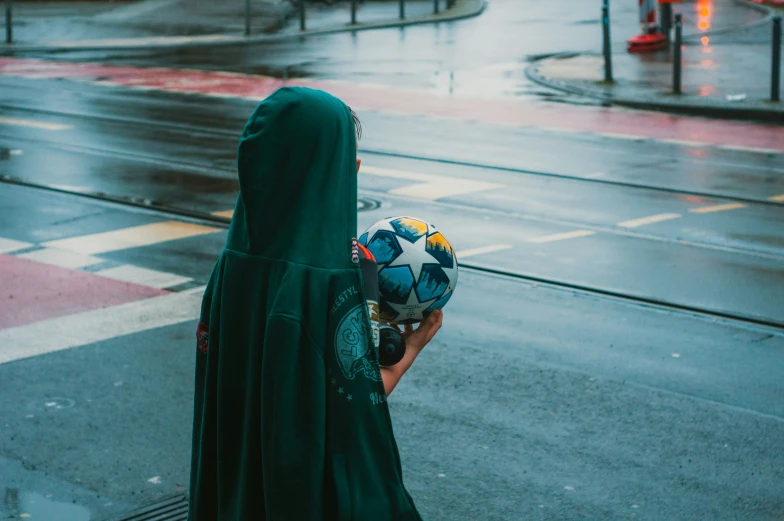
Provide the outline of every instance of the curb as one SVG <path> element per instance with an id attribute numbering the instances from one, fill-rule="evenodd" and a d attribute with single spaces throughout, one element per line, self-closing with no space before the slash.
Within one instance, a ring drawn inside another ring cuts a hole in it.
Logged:
<path id="1" fill-rule="evenodd" d="M 713 105 L 707 104 L 701 105 L 690 103 L 646 101 L 625 97 L 618 97 L 608 93 L 570 83 L 566 80 L 557 80 L 544 77 L 537 71 L 540 63 L 581 56 L 598 56 L 594 52 L 565 52 L 550 56 L 532 63 L 525 68 L 525 75 L 529 80 L 546 87 L 572 94 L 599 100 L 608 106 L 616 106 L 687 115 L 740 120 L 751 120 L 781 123 L 784 118 L 784 105 L 778 110 L 749 107 L 733 107 L 717 104 Z M 697 34 L 684 35 L 684 42 L 691 41 L 698 37 L 727 33 L 745 29 L 768 23 L 777 11 L 765 5 L 746 0 L 735 0 L 735 3 L 766 13 L 767 17 L 754 22 Z"/>
<path id="2" fill-rule="evenodd" d="M 479 16 L 487 6 L 487 0 L 464 0 L 451 9 L 443 11 L 436 15 L 402 20 L 394 20 L 364 24 L 360 23 L 353 25 L 347 24 L 343 26 L 288 34 L 262 35 L 248 37 L 222 34 L 205 35 L 194 37 L 162 37 L 140 38 L 140 43 L 119 43 L 115 45 L 108 44 L 106 40 L 98 40 L 92 45 L 82 45 L 78 44 L 65 46 L 61 45 L 0 45 L 0 57 L 22 53 L 59 53 L 89 51 L 116 51 L 186 49 L 205 47 L 232 46 L 246 46 L 263 44 L 323 35 L 419 25 L 431 23 L 449 22 Z"/>
<path id="3" fill-rule="evenodd" d="M 607 106 L 618 106 L 637 109 L 695 116 L 740 120 L 751 120 L 781 123 L 784 118 L 784 107 L 780 110 L 768 110 L 759 108 L 745 107 L 734 108 L 722 105 L 700 105 L 687 103 L 646 101 L 618 97 L 568 83 L 564 81 L 545 78 L 538 73 L 538 62 L 529 65 L 525 70 L 526 77 L 536 83 L 546 87 L 572 94 L 599 100 Z M 596 55 L 589 53 L 566 53 L 548 58 L 546 60 L 554 60 L 577 56 Z"/>

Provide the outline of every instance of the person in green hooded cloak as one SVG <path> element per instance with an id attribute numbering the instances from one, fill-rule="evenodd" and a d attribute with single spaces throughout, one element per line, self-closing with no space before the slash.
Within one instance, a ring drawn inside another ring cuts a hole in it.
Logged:
<path id="1" fill-rule="evenodd" d="M 441 326 L 442 312 L 434 312 L 415 331 L 408 327 L 405 334 L 408 346 L 404 360 L 391 368 L 381 368 L 373 348 L 362 277 L 351 245 L 357 231 L 357 137 L 352 111 L 339 100 L 321 91 L 284 87 L 259 103 L 243 129 L 238 152 L 239 195 L 225 246 L 216 263 L 204 295 L 198 332 L 189 521 L 405 521 L 422 520 L 402 482 L 402 471 L 386 398 L 419 352 Z"/>

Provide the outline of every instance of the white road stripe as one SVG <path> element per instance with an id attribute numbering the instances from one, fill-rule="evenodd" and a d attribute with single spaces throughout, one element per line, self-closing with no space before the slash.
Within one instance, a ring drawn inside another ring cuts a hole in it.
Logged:
<path id="1" fill-rule="evenodd" d="M 214 212 L 211 214 L 215 216 L 231 219 L 232 218 L 234 213 L 234 209 L 229 210 Z"/>
<path id="2" fill-rule="evenodd" d="M 589 230 L 576 230 L 574 231 L 561 233 L 544 236 L 536 238 L 529 239 L 529 242 L 540 243 L 545 243 L 571 239 L 576 238 L 584 237 L 594 235 L 596 232 Z"/>
<path id="3" fill-rule="evenodd" d="M 456 252 L 458 259 L 463 259 L 468 257 L 501 251 L 506 250 L 513 248 L 513 245 L 499 244 L 494 245 L 490 245 Z"/>
<path id="4" fill-rule="evenodd" d="M 45 246 L 52 247 L 90 255 L 150 245 L 168 241 L 218 232 L 222 229 L 175 221 L 167 221 L 106 232 L 51 241 L 41 244 Z"/>
<path id="5" fill-rule="evenodd" d="M 695 147 L 706 146 L 706 144 L 702 142 L 696 141 L 687 140 L 671 139 L 657 139 L 658 142 L 673 144 L 691 147 Z"/>
<path id="6" fill-rule="evenodd" d="M 373 175 L 391 178 L 420 181 L 420 183 L 390 190 L 390 194 L 399 195 L 428 200 L 436 200 L 441 198 L 500 188 L 504 185 L 482 181 L 429 174 L 388 169 L 370 166 L 362 166 L 360 170 L 361 174 Z"/>
<path id="7" fill-rule="evenodd" d="M 115 280 L 151 287 L 162 289 L 173 287 L 193 280 L 191 278 L 164 272 L 157 271 L 131 265 L 123 265 L 95 272 L 93 272 L 97 275 Z"/>
<path id="8" fill-rule="evenodd" d="M 596 134 L 603 136 L 617 139 L 636 140 L 644 140 L 651 139 L 644 136 L 638 135 L 617 133 L 607 132 L 601 132 Z"/>
<path id="9" fill-rule="evenodd" d="M 32 244 L 20 241 L 13 240 L 0 237 L 0 253 L 7 253 L 26 248 L 33 246 Z"/>
<path id="10" fill-rule="evenodd" d="M 784 194 L 780 194 L 782 195 L 778 195 L 770 197 L 769 198 L 770 201 L 779 202 L 784 202 Z"/>
<path id="11" fill-rule="evenodd" d="M 103 259 L 78 253 L 52 248 L 46 248 L 18 255 L 18 257 L 64 268 L 71 269 L 78 269 L 97 264 L 103 262 Z"/>
<path id="12" fill-rule="evenodd" d="M 663 214 L 659 214 L 637 219 L 621 222 L 616 225 L 621 227 L 632 228 L 664 221 L 680 218 L 681 214 L 668 213 Z"/>
<path id="13" fill-rule="evenodd" d="M 360 169 L 360 174 L 372 175 L 399 179 L 403 179 L 419 181 L 435 181 L 441 177 L 436 175 L 389 169 L 372 166 L 363 164 Z"/>
<path id="14" fill-rule="evenodd" d="M 28 127 L 54 131 L 73 129 L 73 126 L 69 125 L 45 122 L 38 121 L 4 117 L 0 117 L 0 124 Z"/>
<path id="15" fill-rule="evenodd" d="M 748 152 L 756 153 L 773 154 L 780 154 L 784 152 L 784 151 L 777 149 L 773 149 L 752 147 L 735 145 L 716 145 L 717 149 L 718 148 L 729 150 Z"/>
<path id="16" fill-rule="evenodd" d="M 435 200 L 447 197 L 461 195 L 499 188 L 503 186 L 499 184 L 455 178 L 444 178 L 443 181 L 423 183 L 412 185 L 391 190 L 387 193 L 428 200 Z"/>
<path id="17" fill-rule="evenodd" d="M 689 210 L 689 212 L 702 214 L 709 213 L 732 210 L 737 209 L 744 208 L 748 205 L 741 203 L 728 203 L 726 204 L 694 208 Z"/>
<path id="18" fill-rule="evenodd" d="M 0 330 L 0 364 L 107 340 L 112 338 L 155 329 L 197 319 L 200 313 L 201 299 L 204 287 L 125 304 L 37 322 L 17 327 Z"/>

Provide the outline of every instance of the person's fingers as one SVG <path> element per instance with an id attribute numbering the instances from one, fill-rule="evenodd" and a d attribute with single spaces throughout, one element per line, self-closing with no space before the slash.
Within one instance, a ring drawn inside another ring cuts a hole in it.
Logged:
<path id="1" fill-rule="evenodd" d="M 428 318 L 427 324 L 426 328 L 424 332 L 425 336 L 425 341 L 426 343 L 430 341 L 441 327 L 443 319 L 443 311 L 437 310 L 432 313 Z"/>

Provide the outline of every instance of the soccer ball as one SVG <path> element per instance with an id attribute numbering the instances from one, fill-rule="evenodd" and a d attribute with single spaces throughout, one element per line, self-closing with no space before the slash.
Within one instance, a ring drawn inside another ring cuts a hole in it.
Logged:
<path id="1" fill-rule="evenodd" d="M 454 250 L 444 236 L 431 224 L 417 218 L 402 216 L 384 219 L 374 224 L 363 233 L 358 241 L 374 255 L 378 264 L 379 292 L 379 313 L 381 320 L 391 323 L 412 323 L 422 321 L 430 312 L 443 308 L 451 297 L 458 279 L 458 266 Z"/>

